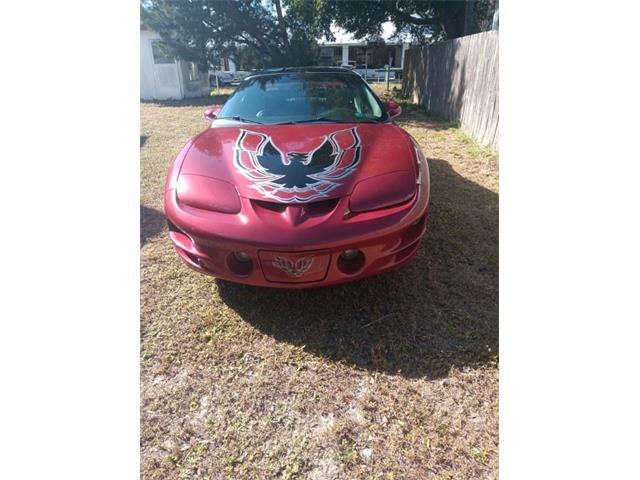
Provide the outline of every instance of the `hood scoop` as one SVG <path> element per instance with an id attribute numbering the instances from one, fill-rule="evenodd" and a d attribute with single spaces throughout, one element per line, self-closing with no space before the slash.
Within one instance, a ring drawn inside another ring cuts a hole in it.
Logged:
<path id="1" fill-rule="evenodd" d="M 335 213 L 341 198 L 337 198 L 302 204 L 298 203 L 292 203 L 288 204 L 254 199 L 250 200 L 254 213 L 265 221 L 275 226 L 279 225 L 300 226 L 304 224 L 306 226 L 312 226 L 324 221 L 331 215 Z"/>

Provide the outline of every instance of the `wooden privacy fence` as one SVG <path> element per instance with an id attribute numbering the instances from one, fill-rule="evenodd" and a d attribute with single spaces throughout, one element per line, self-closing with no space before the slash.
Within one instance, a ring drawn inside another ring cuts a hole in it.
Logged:
<path id="1" fill-rule="evenodd" d="M 459 122 L 463 130 L 474 137 L 480 142 L 497 150 L 499 133 L 498 66 L 498 31 L 488 31 L 426 46 L 407 50 L 405 54 L 403 74 L 403 94 L 412 98 L 414 103 L 421 103 L 430 111 L 440 114 L 449 119 Z"/>

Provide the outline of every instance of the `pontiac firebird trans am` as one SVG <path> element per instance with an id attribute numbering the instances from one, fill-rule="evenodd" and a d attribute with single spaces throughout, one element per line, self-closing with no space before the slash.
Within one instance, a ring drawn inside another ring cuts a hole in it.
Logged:
<path id="1" fill-rule="evenodd" d="M 169 169 L 164 198 L 170 238 L 182 260 L 195 270 L 231 281 L 260 286 L 296 288 L 333 284 L 359 279 L 404 265 L 413 257 L 425 232 L 430 185 L 428 165 L 417 143 L 391 120 L 401 113 L 401 106 L 391 101 L 383 104 L 360 77 L 347 69 L 310 67 L 268 70 L 248 76 L 221 108 L 210 108 L 205 111 L 205 118 L 211 121 L 210 127 L 190 140 L 182 149 Z"/>

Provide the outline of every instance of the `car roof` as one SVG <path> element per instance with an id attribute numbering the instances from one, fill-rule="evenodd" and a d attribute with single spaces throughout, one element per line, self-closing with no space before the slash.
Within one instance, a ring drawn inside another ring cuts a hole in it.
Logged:
<path id="1" fill-rule="evenodd" d="M 340 67 L 305 66 L 307 67 L 283 67 L 266 69 L 252 73 L 245 78 L 244 80 L 260 76 L 284 73 L 333 73 L 348 74 L 358 76 L 352 69 Z"/>

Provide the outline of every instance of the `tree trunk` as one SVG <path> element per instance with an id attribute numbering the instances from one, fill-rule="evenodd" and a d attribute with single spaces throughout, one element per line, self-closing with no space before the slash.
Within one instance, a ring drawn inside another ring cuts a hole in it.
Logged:
<path id="1" fill-rule="evenodd" d="M 465 18 L 466 4 L 470 2 L 453 1 L 447 2 L 443 8 L 442 17 L 442 26 L 446 34 L 447 39 L 457 38 L 465 35 Z"/>
<path id="2" fill-rule="evenodd" d="M 274 0 L 278 21 L 278 26 L 280 30 L 283 42 L 286 49 L 289 50 L 290 46 L 286 29 L 286 24 L 285 24 L 282 12 L 281 4 L 280 0 Z"/>
<path id="3" fill-rule="evenodd" d="M 469 35 L 475 33 L 475 2 L 471 1 L 472 2 L 466 2 L 465 6 L 465 10 L 464 35 Z"/>

